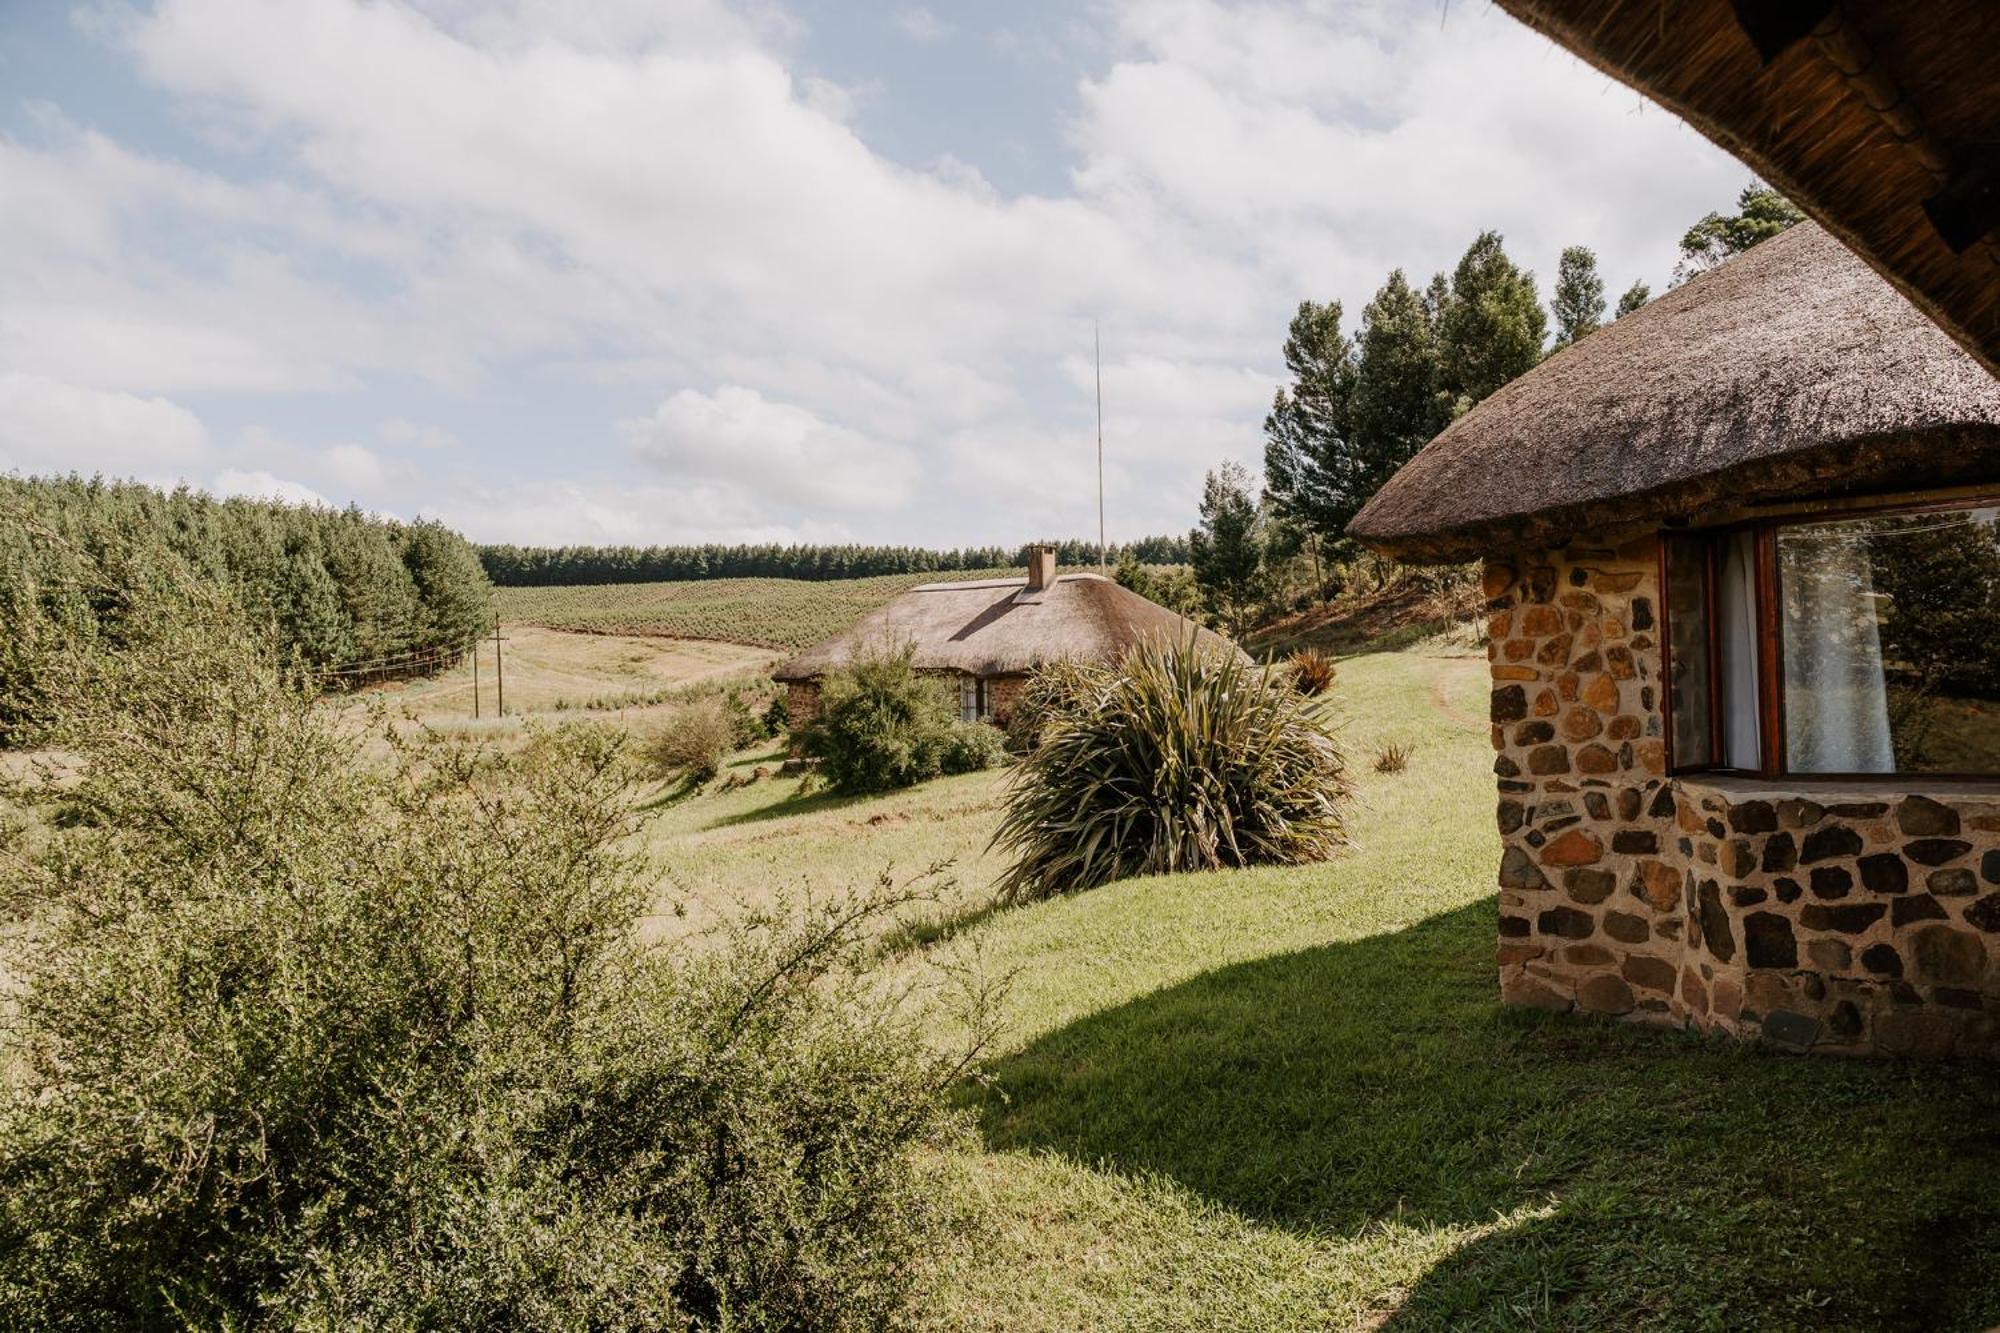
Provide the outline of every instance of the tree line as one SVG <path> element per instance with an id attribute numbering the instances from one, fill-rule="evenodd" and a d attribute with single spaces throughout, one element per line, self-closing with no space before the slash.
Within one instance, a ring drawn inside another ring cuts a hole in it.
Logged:
<path id="1" fill-rule="evenodd" d="M 1022 566 L 1028 547 L 985 546 L 938 549 L 909 546 L 770 544 L 727 545 L 589 546 L 536 547 L 482 545 L 477 553 L 490 581 L 499 586 L 543 586 L 692 581 L 727 578 L 761 577 L 806 580 L 832 580 L 887 575 Z M 1156 536 L 1108 546 L 1108 554 L 1113 563 L 1128 555 L 1142 565 L 1183 564 L 1189 557 L 1186 537 Z M 1057 542 L 1059 566 L 1096 566 L 1101 550 L 1095 541 L 1072 539 Z"/>
<path id="2" fill-rule="evenodd" d="M 1206 475 L 1198 525 L 1189 535 L 1189 562 L 1208 609 L 1225 622 L 1240 624 L 1267 607 L 1276 591 L 1302 574 L 1321 597 L 1338 590 L 1335 574 L 1358 554 L 1344 534 L 1349 522 L 1400 466 L 1458 417 L 1502 386 L 1607 322 L 1606 288 L 1593 250 L 1579 245 L 1563 250 L 1549 305 L 1543 307 L 1534 275 L 1509 258 L 1499 232 L 1478 234 L 1450 273 L 1439 272 L 1419 289 L 1400 268 L 1389 273 L 1349 334 L 1340 302 L 1302 301 L 1289 326 L 1283 354 L 1290 381 L 1278 390 L 1265 421 L 1262 487 L 1246 468 L 1230 461 Z M 1676 285 L 1798 222 L 1804 216 L 1778 192 L 1754 183 L 1740 194 L 1737 214 L 1710 213 L 1684 233 Z M 1634 282 L 1615 305 L 1614 321 L 1642 307 L 1652 296 L 1645 282 Z"/>
<path id="3" fill-rule="evenodd" d="M 254 623 L 272 628 L 285 658 L 318 675 L 411 674 L 456 660 L 479 634 L 489 613 L 490 587 L 470 542 L 436 522 L 401 523 L 361 513 L 248 499 L 220 499 L 184 488 L 169 492 L 135 483 L 97 479 L 0 477 L 0 624 L 0 738 L 33 713 L 35 685 L 29 663 L 52 634 L 85 645 L 117 645 L 172 581 L 190 578 L 223 586 Z"/>

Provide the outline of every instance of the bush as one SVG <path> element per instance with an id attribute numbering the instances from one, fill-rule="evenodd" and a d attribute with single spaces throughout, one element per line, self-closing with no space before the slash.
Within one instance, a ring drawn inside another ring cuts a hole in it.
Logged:
<path id="1" fill-rule="evenodd" d="M 784 909 L 742 921 L 717 947 L 645 948 L 635 933 L 650 881 L 623 846 L 633 824 L 620 735 L 579 725 L 535 734 L 518 753 L 394 741 L 386 773 L 282 677 L 266 644 L 212 608 L 157 625 L 120 652 L 43 667 L 60 740 L 85 758 L 81 783 L 59 795 L 80 816 L 4 883 L 4 906 L 33 926 L 5 936 L 13 1005 L 0 1096 L 0 1327 L 338 1327 L 417 1329 L 865 1328 L 891 1320 L 942 1217 L 931 1162 L 961 1131 L 942 1099 L 982 1040 L 939 1054 L 924 1039 L 936 1025 L 867 973 L 874 925 L 915 895 L 889 885 L 861 898 Z M 973 988 L 970 1032 L 989 1032 L 985 994 Z"/>
<path id="2" fill-rule="evenodd" d="M 855 794 L 879 792 L 909 786 L 945 773 L 945 758 L 961 728 L 945 684 L 917 672 L 913 666 L 914 644 L 898 648 L 864 647 L 847 666 L 827 673 L 821 681 L 819 713 L 797 733 L 805 754 L 818 762 L 820 773 L 833 791 Z"/>
<path id="3" fill-rule="evenodd" d="M 1069 659 L 1059 659 L 1038 667 L 1017 700 L 1006 726 L 1006 747 L 1016 755 L 1028 754 L 1037 746 L 1058 702 L 1068 698 L 1074 690 L 1082 688 L 1088 669 Z"/>
<path id="4" fill-rule="evenodd" d="M 1336 667 L 1333 659 L 1319 649 L 1309 648 L 1293 652 L 1287 660 L 1295 687 L 1303 694 L 1316 697 L 1331 688 L 1336 677 Z"/>
<path id="5" fill-rule="evenodd" d="M 727 702 L 718 696 L 694 701 L 675 710 L 661 730 L 647 743 L 642 757 L 663 776 L 684 776 L 702 783 L 716 776 L 729 754 L 738 748 L 738 723 Z"/>
<path id="6" fill-rule="evenodd" d="M 986 723 L 958 721 L 953 724 L 945 739 L 940 756 L 941 773 L 951 775 L 979 771 L 997 766 L 1007 759 L 1006 739 L 1000 729 Z"/>
<path id="7" fill-rule="evenodd" d="M 781 693 L 774 698 L 762 714 L 762 719 L 767 735 L 773 737 L 783 735 L 789 730 L 791 723 L 788 700 L 785 694 Z"/>
<path id="8" fill-rule="evenodd" d="M 1128 875 L 1323 859 L 1345 843 L 1343 808 L 1351 792 L 1339 750 L 1308 704 L 1281 676 L 1270 676 L 1236 657 L 1203 650 L 1192 643 L 1140 646 L 1118 666 L 1075 665 L 1038 674 L 1028 685 L 1028 708 L 1041 718 L 1040 740 L 1014 774 L 994 843 L 1017 857 L 998 887 L 1003 900 L 1020 901 L 1099 885 Z"/>
<path id="9" fill-rule="evenodd" d="M 770 739 L 773 733 L 767 723 L 763 712 L 755 709 L 738 693 L 732 691 L 724 697 L 724 706 L 729 717 L 733 749 L 745 749 Z"/>

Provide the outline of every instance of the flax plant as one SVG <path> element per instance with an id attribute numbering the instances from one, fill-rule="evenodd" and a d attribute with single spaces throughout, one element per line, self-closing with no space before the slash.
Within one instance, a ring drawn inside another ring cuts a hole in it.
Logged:
<path id="1" fill-rule="evenodd" d="M 1037 721 L 1037 740 L 1010 781 L 1004 815 L 992 844 L 1017 856 L 998 887 L 1002 900 L 1016 902 L 1092 887 L 1128 876 L 1264 864 L 1291 864 L 1323 860 L 1346 844 L 1344 809 L 1352 793 L 1343 758 L 1320 714 L 1285 678 L 1188 641 L 1142 644 L 1115 667 L 1068 664 L 1041 674 L 1029 685 L 1026 709 Z"/>

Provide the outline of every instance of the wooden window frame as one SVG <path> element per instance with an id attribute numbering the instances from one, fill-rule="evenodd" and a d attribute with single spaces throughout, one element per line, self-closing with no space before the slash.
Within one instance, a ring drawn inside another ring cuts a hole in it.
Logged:
<path id="1" fill-rule="evenodd" d="M 2000 488 L 1960 489 L 1943 494 L 1850 500 L 1820 506 L 1787 506 L 1782 514 L 1701 527 L 1663 530 L 1658 534 L 1658 635 L 1662 667 L 1659 693 L 1669 776 L 1720 775 L 1800 782 L 1966 782 L 2000 786 L 2000 771 L 1982 772 L 1790 773 L 1787 762 L 1783 634 L 1777 544 L 1781 529 L 1847 518 L 1867 518 L 2000 507 Z M 1717 762 L 1724 753 L 1724 710 L 1717 702 L 1722 680 L 1721 635 L 1715 632 L 1718 554 L 1725 540 L 1745 531 L 1754 533 L 1759 762 L 1757 769 L 1736 768 Z M 1708 660 L 1710 764 L 1683 767 L 1675 755 L 1672 607 L 1670 603 L 1670 538 L 1695 539 L 1700 545 L 1703 574 L 1704 643 Z"/>

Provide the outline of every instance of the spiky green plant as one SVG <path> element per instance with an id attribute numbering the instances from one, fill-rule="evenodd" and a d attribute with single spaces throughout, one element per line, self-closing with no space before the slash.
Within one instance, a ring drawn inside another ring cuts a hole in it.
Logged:
<path id="1" fill-rule="evenodd" d="M 1287 660 L 1295 687 L 1301 693 L 1307 695 L 1319 695 L 1331 688 L 1336 678 L 1337 670 L 1333 659 L 1318 648 L 1305 648 L 1292 653 Z"/>
<path id="2" fill-rule="evenodd" d="M 1344 808 L 1352 791 L 1340 751 L 1324 723 L 1284 676 L 1189 642 L 1141 645 L 1116 666 L 1073 665 L 1040 675 L 1029 685 L 1027 705 L 1040 722 L 1039 738 L 1010 781 L 1003 818 L 992 844 L 1017 857 L 998 887 L 1003 901 L 1016 902 L 1097 886 L 1128 875 L 1323 860 L 1346 843 Z"/>

